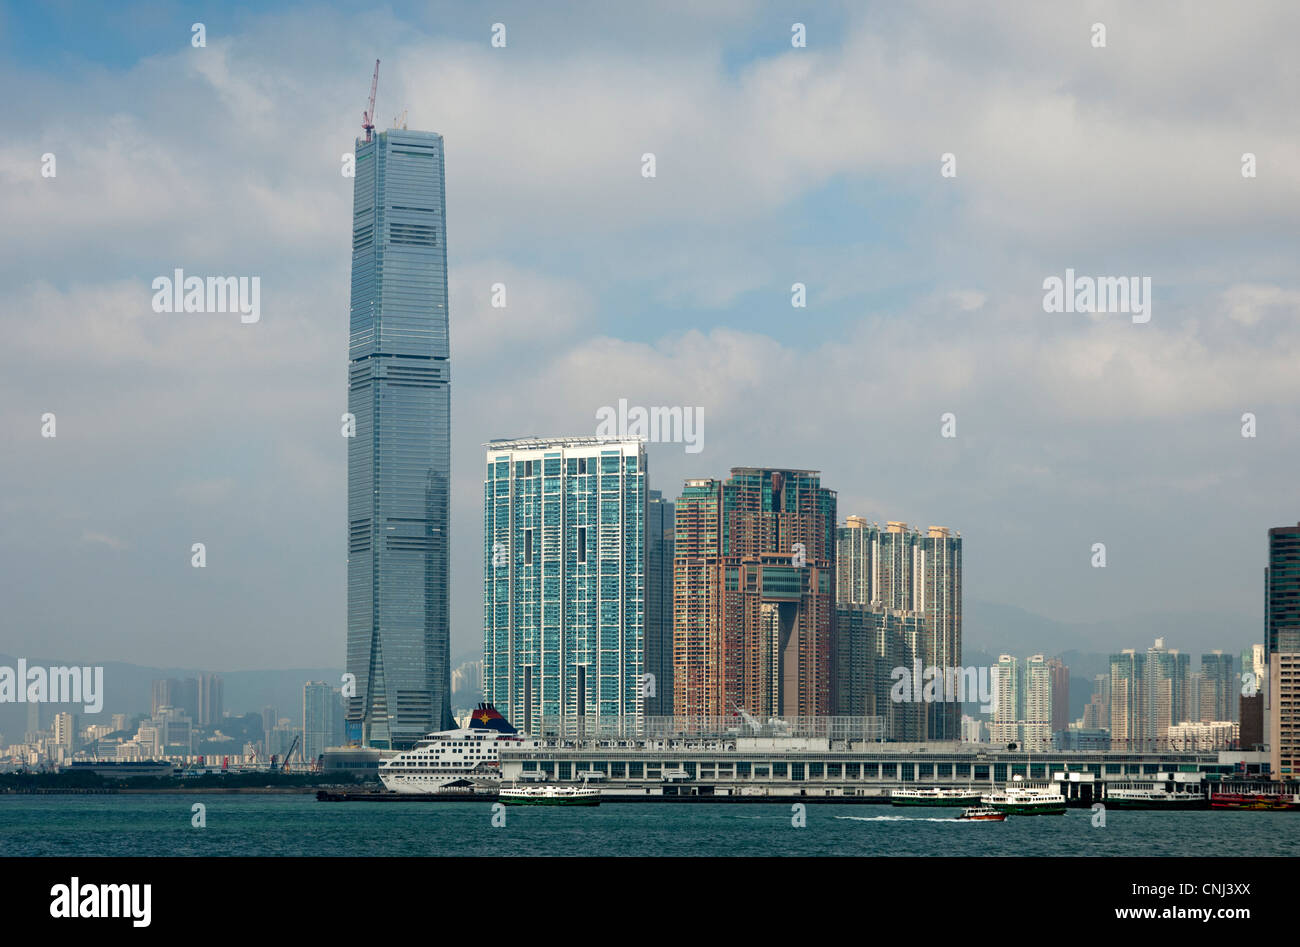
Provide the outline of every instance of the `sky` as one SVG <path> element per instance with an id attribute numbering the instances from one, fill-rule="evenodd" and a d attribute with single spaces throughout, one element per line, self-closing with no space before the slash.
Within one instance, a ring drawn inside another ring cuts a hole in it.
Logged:
<path id="1" fill-rule="evenodd" d="M 96 12 L 78 4 L 0 5 L 0 67 L 9 113 L 0 128 L 0 325 L 0 651 L 65 659 L 236 669 L 342 665 L 345 635 L 346 384 L 352 181 L 340 169 L 358 134 L 375 58 L 381 61 L 376 124 L 435 131 L 445 137 L 452 370 L 452 653 L 481 646 L 483 442 L 505 436 L 594 434 L 601 406 L 679 406 L 703 409 L 703 449 L 650 445 L 650 485 L 675 498 L 685 477 L 725 476 L 733 465 L 819 469 L 844 515 L 950 526 L 964 536 L 964 599 L 1009 606 L 1062 622 L 1101 623 L 1159 612 L 1221 622 L 1225 649 L 1261 640 L 1266 529 L 1300 521 L 1299 80 L 1292 50 L 1300 9 L 1289 3 L 1177 4 L 721 3 L 384 5 L 123 3 Z M 153 312 L 151 281 L 180 267 L 188 274 L 260 277 L 261 315 Z M 1044 280 L 1067 273 L 1151 278 L 1151 316 L 1044 311 Z M 194 542 L 206 545 L 206 568 L 190 566 Z M 494 283 L 507 286 L 506 308 L 491 306 Z M 804 23 L 807 46 L 792 46 L 792 24 Z M 56 415 L 56 437 L 42 437 L 44 414 Z M 1151 642 L 1098 640 L 1098 651 Z M 793 284 L 806 286 L 806 307 L 792 306 Z M 505 24 L 505 47 L 492 46 L 493 23 Z"/>

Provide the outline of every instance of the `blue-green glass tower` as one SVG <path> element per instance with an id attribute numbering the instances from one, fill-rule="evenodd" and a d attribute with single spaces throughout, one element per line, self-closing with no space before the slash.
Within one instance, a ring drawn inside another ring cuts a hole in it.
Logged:
<path id="1" fill-rule="evenodd" d="M 532 733 L 554 732 L 552 728 L 576 724 L 591 732 L 617 732 L 640 725 L 650 694 L 643 677 L 645 671 L 647 454 L 640 440 L 613 441 L 595 437 L 501 439 L 487 444 L 484 487 L 484 694 L 518 729 Z"/>
<path id="2" fill-rule="evenodd" d="M 391 129 L 356 143 L 353 223 L 348 412 L 355 418 L 355 435 L 348 439 L 348 610 L 347 671 L 355 677 L 356 693 L 348 701 L 348 737 L 370 747 L 407 748 L 429 731 L 451 727 L 448 586 L 448 509 L 450 440 L 449 367 L 443 139 L 435 133 Z"/>

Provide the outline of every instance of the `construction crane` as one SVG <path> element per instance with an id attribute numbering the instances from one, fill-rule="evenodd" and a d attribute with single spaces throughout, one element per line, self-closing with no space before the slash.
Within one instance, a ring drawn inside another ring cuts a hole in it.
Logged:
<path id="1" fill-rule="evenodd" d="M 281 772 L 287 772 L 287 770 L 290 758 L 300 742 L 300 734 L 295 734 L 293 740 L 289 749 L 286 753 L 280 766 Z M 271 768 L 275 770 L 275 763 L 276 757 L 273 755 Z"/>
<path id="2" fill-rule="evenodd" d="M 393 127 L 397 129 L 407 130 L 407 116 L 409 109 L 404 109 L 400 116 L 396 116 L 393 121 Z"/>
<path id="3" fill-rule="evenodd" d="M 732 706 L 736 713 L 741 717 L 745 724 L 751 728 L 755 734 L 760 733 L 763 725 L 745 709 L 737 705 L 733 702 Z"/>
<path id="4" fill-rule="evenodd" d="M 374 127 L 375 104 L 380 62 L 377 58 L 374 71 L 367 110 L 363 112 L 362 127 L 365 133 L 365 141 L 369 143 L 372 139 L 372 134 Z"/>

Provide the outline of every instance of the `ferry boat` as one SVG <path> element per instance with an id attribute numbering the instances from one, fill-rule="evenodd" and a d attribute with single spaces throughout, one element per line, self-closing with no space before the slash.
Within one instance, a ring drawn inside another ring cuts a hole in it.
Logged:
<path id="1" fill-rule="evenodd" d="M 1288 783 L 1256 783 L 1224 782 L 1210 790 L 1210 807 L 1214 809 L 1225 809 L 1271 811 L 1287 811 L 1300 810 L 1300 784 Z"/>
<path id="2" fill-rule="evenodd" d="M 502 747 L 521 748 L 537 743 L 520 735 L 490 703 L 481 703 L 473 713 L 466 727 L 431 733 L 413 747 L 379 763 L 378 775 L 383 785 L 393 792 L 409 794 L 462 794 L 468 791 L 494 794 L 502 781 L 499 752 Z"/>
<path id="3" fill-rule="evenodd" d="M 580 786 L 536 785 L 521 785 L 501 788 L 497 800 L 506 805 L 567 806 L 596 806 L 600 804 L 601 791 L 597 788 L 589 787 L 585 782 Z"/>
<path id="4" fill-rule="evenodd" d="M 980 805 L 964 808 L 957 820 L 968 821 L 994 821 L 1001 822 L 1006 820 L 1006 813 L 989 806 Z"/>
<path id="5" fill-rule="evenodd" d="M 1064 796 L 1053 787 L 1041 787 L 1018 785 L 1010 785 L 1001 790 L 996 790 L 981 797 L 980 802 L 1006 814 L 1025 815 L 1063 815 L 1066 810 L 1066 801 Z"/>
<path id="6" fill-rule="evenodd" d="M 1104 804 L 1109 807 L 1123 809 L 1204 809 L 1210 805 L 1199 773 L 1158 773 L 1152 779 L 1110 784 L 1106 784 Z"/>
<path id="7" fill-rule="evenodd" d="M 933 788 L 907 788 L 890 790 L 890 800 L 892 805 L 901 806 L 957 807 L 971 806 L 980 803 L 981 795 L 978 790 L 972 789 L 931 787 Z"/>

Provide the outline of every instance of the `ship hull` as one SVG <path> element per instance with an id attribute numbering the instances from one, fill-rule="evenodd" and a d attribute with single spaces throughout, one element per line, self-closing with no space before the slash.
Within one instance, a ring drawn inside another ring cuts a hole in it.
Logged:
<path id="1" fill-rule="evenodd" d="M 905 799 L 899 799 L 893 796 L 889 797 L 889 805 L 922 805 L 927 808 L 944 807 L 954 807 L 965 808 L 969 805 L 975 805 L 979 803 L 979 795 L 972 796 L 950 796 L 945 799 Z"/>
<path id="2" fill-rule="evenodd" d="M 992 807 L 1007 815 L 1064 815 L 1067 807 L 1063 804 L 1046 804 L 1042 805 L 1013 803 L 991 803 Z"/>
<path id="3" fill-rule="evenodd" d="M 1211 807 L 1206 799 L 1189 800 L 1175 800 L 1127 799 L 1108 797 L 1102 801 L 1107 808 L 1135 810 L 1203 810 Z"/>
<path id="4" fill-rule="evenodd" d="M 1291 797 L 1280 797 L 1224 795 L 1211 797 L 1210 808 L 1249 811 L 1295 811 L 1300 810 L 1300 803 Z"/>

